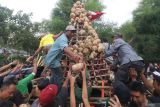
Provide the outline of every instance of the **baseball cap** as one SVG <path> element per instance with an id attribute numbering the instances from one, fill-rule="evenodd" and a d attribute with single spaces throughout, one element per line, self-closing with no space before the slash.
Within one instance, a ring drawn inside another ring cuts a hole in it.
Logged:
<path id="1" fill-rule="evenodd" d="M 154 77 L 157 82 L 160 83 L 160 72 L 156 71 L 154 71 L 153 74 Z"/>
<path id="2" fill-rule="evenodd" d="M 41 105 L 46 105 L 51 104 L 54 100 L 57 94 L 58 90 L 58 89 L 57 85 L 51 84 L 49 85 L 44 89 L 42 91 L 40 94 L 39 99 Z"/>
<path id="3" fill-rule="evenodd" d="M 68 25 L 66 28 L 67 31 L 76 31 L 76 28 L 72 25 Z"/>

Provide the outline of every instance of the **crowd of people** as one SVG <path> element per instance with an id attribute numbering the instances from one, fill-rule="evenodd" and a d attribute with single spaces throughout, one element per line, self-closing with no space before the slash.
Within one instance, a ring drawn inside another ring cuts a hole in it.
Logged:
<path id="1" fill-rule="evenodd" d="M 50 34 L 51 35 L 44 36 L 41 40 L 39 48 L 36 50 L 35 54 L 31 56 L 27 59 L 25 63 L 15 60 L 9 64 L 5 65 L 0 68 L 0 107 L 92 107 L 90 106 L 98 107 L 102 106 L 95 106 L 90 104 L 89 99 L 89 94 L 90 94 L 87 80 L 88 74 L 86 63 L 82 56 L 76 54 L 71 51 L 68 44 L 70 39 L 75 36 L 76 30 L 74 26 L 70 25 L 66 27 L 66 31 L 62 32 L 55 36 Z M 143 60 L 134 50 L 128 43 L 123 40 L 123 36 L 119 34 L 115 34 L 113 37 L 113 41 L 112 45 L 105 45 L 105 54 L 106 62 L 110 64 L 115 76 L 114 81 L 112 81 L 112 85 L 113 89 L 110 97 L 106 101 L 106 107 L 160 107 L 160 66 L 157 64 L 150 64 L 146 70 L 145 65 Z M 64 53 L 67 57 L 72 60 L 76 63 L 83 62 L 83 68 L 78 71 L 80 75 L 73 76 L 71 73 L 71 67 L 69 71 L 63 71 L 61 67 L 61 59 Z M 36 55 L 42 50 L 47 48 L 47 52 L 45 51 L 46 55 L 44 61 L 44 66 L 39 67 L 37 63 Z M 107 57 L 112 57 L 113 61 L 108 61 Z M 77 95 L 76 87 L 80 88 Z M 66 78 L 64 78 L 64 74 L 67 74 Z M 45 42 L 49 40 L 49 44 Z"/>
<path id="2" fill-rule="evenodd" d="M 120 34 L 115 34 L 113 37 L 113 44 L 111 45 L 108 44 L 106 48 L 107 48 L 105 53 L 106 57 L 112 56 L 113 57 L 113 61 L 108 61 L 113 64 L 112 65 L 114 69 L 113 70 L 115 74 L 115 79 L 113 83 L 113 93 L 119 97 L 115 97 L 115 100 L 111 100 L 113 107 L 119 107 L 123 106 L 132 107 L 150 107 L 151 105 L 154 107 L 159 107 L 160 105 L 160 73 L 158 64 L 157 63 L 154 67 L 150 64 L 146 72 L 145 67 L 145 65 L 143 60 L 134 50 L 128 43 L 124 41 L 123 36 Z M 153 79 L 148 79 L 151 75 Z M 105 59 L 108 60 L 108 58 Z M 149 93 L 150 95 L 147 94 Z"/>

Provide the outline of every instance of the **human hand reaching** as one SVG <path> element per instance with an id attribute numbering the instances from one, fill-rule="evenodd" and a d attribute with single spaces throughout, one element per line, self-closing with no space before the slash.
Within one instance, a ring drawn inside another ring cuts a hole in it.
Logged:
<path id="1" fill-rule="evenodd" d="M 118 107 L 122 107 L 122 106 L 117 96 L 115 94 L 113 99 L 112 97 L 109 102 L 109 106 L 110 105 L 109 107 Z"/>
<path id="2" fill-rule="evenodd" d="M 74 86 L 75 80 L 77 78 L 71 75 L 70 78 L 70 85 L 73 86 Z"/>
<path id="3" fill-rule="evenodd" d="M 9 65 L 16 65 L 20 62 L 17 60 L 12 61 L 14 62 L 9 63 Z"/>
<path id="4" fill-rule="evenodd" d="M 75 62 L 80 63 L 78 62 L 83 62 L 83 57 L 77 54 L 75 54 L 74 57 Z"/>
<path id="5" fill-rule="evenodd" d="M 26 61 L 29 62 L 33 61 L 35 59 L 33 58 L 35 57 L 32 56 L 28 57 Z"/>
<path id="6" fill-rule="evenodd" d="M 84 65 L 82 71 L 81 69 L 82 76 L 85 76 L 86 72 L 86 63 L 84 61 L 83 64 Z"/>

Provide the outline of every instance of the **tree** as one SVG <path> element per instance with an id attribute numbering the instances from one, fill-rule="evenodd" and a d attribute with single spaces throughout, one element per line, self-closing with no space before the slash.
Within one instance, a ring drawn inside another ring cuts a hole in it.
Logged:
<path id="1" fill-rule="evenodd" d="M 79 1 L 77 0 L 59 0 L 58 4 L 57 2 L 57 7 L 53 9 L 52 15 L 50 16 L 52 16 L 50 30 L 53 33 L 58 33 L 63 30 L 65 30 L 65 28 L 68 24 L 70 19 L 70 12 L 74 2 Z M 100 1 L 98 0 L 80 0 L 85 3 L 85 6 L 87 10 L 94 11 L 101 11 L 105 8 L 104 7 Z"/>
<path id="2" fill-rule="evenodd" d="M 13 11 L 5 7 L 2 7 L 0 4 L 0 45 L 2 45 L 6 44 L 6 43 L 8 39 L 9 31 L 8 22 L 10 19 L 12 15 Z"/>
<path id="3" fill-rule="evenodd" d="M 142 0 L 142 1 L 139 6 L 133 13 L 133 24 L 136 30 L 137 34 L 138 34 L 137 39 L 138 40 L 136 46 L 139 53 L 143 54 L 143 55 L 146 60 L 153 61 L 159 61 L 160 59 L 160 50 L 159 52 L 160 46 L 160 42 L 159 44 L 160 38 L 160 10 L 159 5 L 160 7 L 160 1 L 158 0 Z"/>
<path id="4" fill-rule="evenodd" d="M 122 25 L 119 30 L 119 32 L 123 35 L 123 39 L 124 37 L 129 43 L 134 45 L 136 37 L 137 37 L 137 33 L 135 27 L 134 27 L 132 22 L 130 21 L 128 21 Z"/>
<path id="5" fill-rule="evenodd" d="M 159 34 L 160 32 L 160 25 L 159 27 L 160 23 L 159 21 L 160 19 L 160 10 L 159 5 L 160 7 L 160 1 L 158 0 L 144 0 L 140 3 L 140 7 L 139 5 L 138 9 L 135 10 L 133 14 L 134 18 L 133 17 L 134 21 L 133 20 L 135 27 L 137 31 L 138 32 L 144 34 L 144 33 Z"/>
<path id="6" fill-rule="evenodd" d="M 24 50 L 30 52 L 34 51 L 37 46 L 36 44 L 38 43 L 37 39 L 34 36 L 34 35 L 36 31 L 34 25 L 31 21 L 30 18 L 32 14 L 26 14 L 21 11 L 17 12 L 14 16 L 13 11 L 14 10 L 11 10 L 6 7 L 4 7 L 0 6 L 0 45 L 4 47 L 12 48 L 20 50 Z"/>
<path id="7" fill-rule="evenodd" d="M 38 43 L 35 37 L 34 36 L 35 30 L 34 32 L 33 24 L 30 20 L 31 13 L 30 15 L 23 13 L 21 12 L 23 11 L 18 11 L 16 15 L 12 16 L 12 18 L 9 23 L 10 29 L 10 33 L 8 42 L 8 46 L 19 50 L 24 50 L 30 52 L 34 51 L 37 47 L 37 43 Z"/>
<path id="8" fill-rule="evenodd" d="M 106 23 L 102 22 L 98 22 L 100 23 L 94 23 L 94 26 L 98 34 L 101 39 L 106 38 L 107 38 L 108 41 L 112 42 L 112 37 L 117 29 L 116 24 L 107 22 L 108 23 L 104 22 Z"/>
<path id="9" fill-rule="evenodd" d="M 59 33 L 61 31 L 65 30 L 65 28 L 68 24 L 70 19 L 69 15 L 70 17 L 70 12 L 72 5 L 74 2 L 73 0 L 59 0 L 59 3 L 58 1 L 57 6 L 53 11 L 51 17 L 52 15 L 51 23 L 51 27 L 50 32 L 55 33 Z"/>

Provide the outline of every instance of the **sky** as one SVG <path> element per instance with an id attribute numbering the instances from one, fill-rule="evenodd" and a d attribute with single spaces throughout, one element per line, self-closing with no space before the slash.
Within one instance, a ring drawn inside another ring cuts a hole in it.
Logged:
<path id="1" fill-rule="evenodd" d="M 39 22 L 43 20 L 44 19 L 49 19 L 51 15 L 52 9 L 55 7 L 58 0 L 0 0 L 0 5 L 7 7 L 11 9 L 15 10 L 15 12 L 21 10 L 25 13 L 33 13 L 32 20 L 34 22 Z M 102 11 L 106 13 L 102 16 L 103 20 L 107 22 L 107 21 L 117 23 L 118 26 L 122 25 L 124 23 L 129 20 L 132 20 L 132 14 L 133 10 L 135 10 L 138 6 L 138 5 L 141 0 L 99 0 L 102 1 L 106 8 Z"/>

